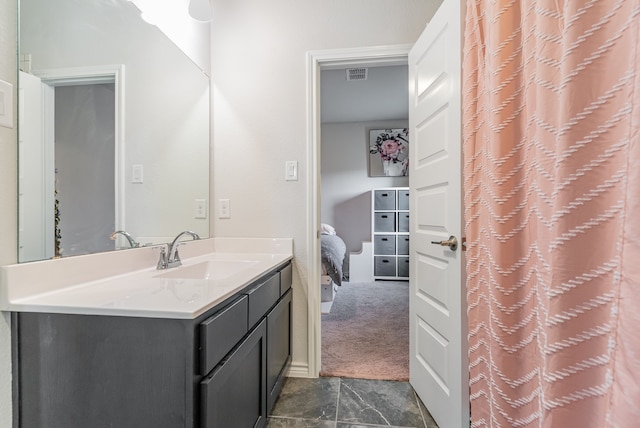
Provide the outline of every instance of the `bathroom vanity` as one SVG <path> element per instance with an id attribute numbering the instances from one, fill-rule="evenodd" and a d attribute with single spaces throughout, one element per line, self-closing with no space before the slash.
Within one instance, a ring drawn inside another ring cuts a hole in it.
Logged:
<path id="1" fill-rule="evenodd" d="M 13 342 L 17 427 L 168 427 L 262 427 L 279 394 L 291 359 L 292 268 L 289 254 L 214 253 L 184 260 L 184 266 L 166 272 L 143 270 L 20 298 L 10 294 L 2 304 L 13 308 Z M 218 279 L 205 266 L 224 266 L 217 271 L 228 272 Z M 89 308 L 87 296 L 93 296 L 93 307 Z M 115 291 L 119 298 L 102 296 Z M 147 285 L 134 287 L 136 281 Z M 11 276 L 4 272 L 5 283 Z"/>

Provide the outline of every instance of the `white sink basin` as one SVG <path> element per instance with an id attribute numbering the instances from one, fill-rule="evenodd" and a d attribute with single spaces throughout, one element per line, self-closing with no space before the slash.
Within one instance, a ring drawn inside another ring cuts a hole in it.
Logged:
<path id="1" fill-rule="evenodd" d="M 258 263 L 258 261 L 252 260 L 209 260 L 192 265 L 174 268 L 170 268 L 167 272 L 154 276 L 155 278 L 176 279 L 197 279 L 220 280 L 231 276 L 249 267 Z"/>

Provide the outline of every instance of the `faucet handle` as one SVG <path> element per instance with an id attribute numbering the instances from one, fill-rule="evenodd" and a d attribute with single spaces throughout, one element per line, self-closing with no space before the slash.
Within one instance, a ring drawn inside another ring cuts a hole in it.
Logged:
<path id="1" fill-rule="evenodd" d="M 157 264 L 157 268 L 158 270 L 162 270 L 167 268 L 167 253 L 165 249 L 164 245 L 160 247 L 160 254 L 159 259 Z"/>

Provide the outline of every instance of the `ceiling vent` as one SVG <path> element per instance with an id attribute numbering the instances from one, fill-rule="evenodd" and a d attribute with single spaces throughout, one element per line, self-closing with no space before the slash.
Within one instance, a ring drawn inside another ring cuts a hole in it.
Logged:
<path id="1" fill-rule="evenodd" d="M 363 80 L 367 80 L 368 68 L 349 68 L 347 69 L 346 70 L 346 77 L 347 81 Z"/>

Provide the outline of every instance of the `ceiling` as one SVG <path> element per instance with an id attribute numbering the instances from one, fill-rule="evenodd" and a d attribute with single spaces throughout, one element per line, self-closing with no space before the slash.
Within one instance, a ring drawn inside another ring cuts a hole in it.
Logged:
<path id="1" fill-rule="evenodd" d="M 385 66 L 368 67 L 367 80 L 347 80 L 345 69 L 321 70 L 321 122 L 326 123 L 408 119 L 408 65 L 393 65 Z"/>

